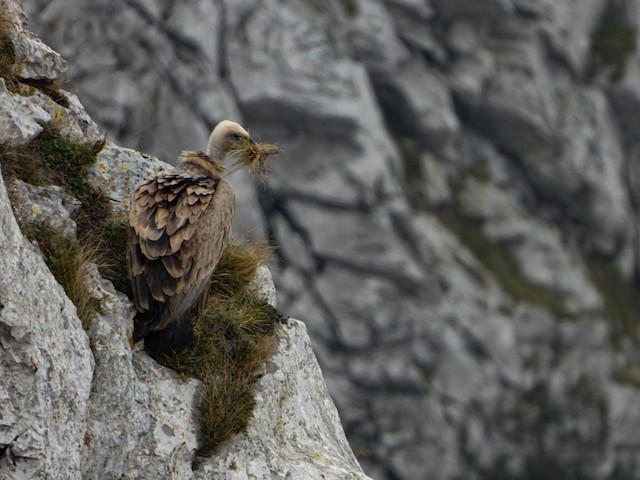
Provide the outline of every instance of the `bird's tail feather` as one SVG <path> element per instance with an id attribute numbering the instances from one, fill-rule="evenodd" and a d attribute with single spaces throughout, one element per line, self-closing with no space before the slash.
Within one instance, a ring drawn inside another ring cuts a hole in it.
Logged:
<path id="1" fill-rule="evenodd" d="M 133 342 L 136 343 L 143 339 L 147 335 L 151 332 L 151 324 L 148 313 L 137 312 L 134 318 L 133 338 Z"/>
<path id="2" fill-rule="evenodd" d="M 150 353 L 154 355 L 161 355 L 170 353 L 174 351 L 178 351 L 194 342 L 194 336 L 191 312 L 187 312 L 175 321 L 168 324 L 164 329 L 155 331 L 148 331 L 143 335 L 145 349 Z"/>

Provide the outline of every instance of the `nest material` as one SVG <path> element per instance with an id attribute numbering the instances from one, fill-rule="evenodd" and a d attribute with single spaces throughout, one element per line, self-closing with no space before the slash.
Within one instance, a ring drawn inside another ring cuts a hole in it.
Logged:
<path id="1" fill-rule="evenodd" d="M 238 156 L 235 164 L 244 168 L 248 171 L 253 173 L 257 173 L 262 180 L 268 179 L 268 158 L 272 155 L 277 154 L 280 150 L 277 146 L 270 144 L 254 142 L 245 138 L 238 146 L 232 148 L 230 152 Z"/>

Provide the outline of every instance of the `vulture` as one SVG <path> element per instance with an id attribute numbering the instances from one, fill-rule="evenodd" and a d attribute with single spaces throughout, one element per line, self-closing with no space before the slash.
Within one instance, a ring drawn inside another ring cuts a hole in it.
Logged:
<path id="1" fill-rule="evenodd" d="M 232 121 L 224 120 L 213 129 L 206 152 L 181 152 L 179 166 L 158 173 L 142 181 L 136 186 L 131 203 L 127 243 L 127 262 L 134 303 L 138 312 L 134 321 L 134 343 L 144 338 L 146 349 L 156 355 L 165 354 L 188 345 L 193 339 L 192 312 L 196 305 L 200 311 L 206 303 L 210 279 L 228 241 L 234 212 L 235 198 L 232 188 L 225 178 L 225 161 L 235 159 L 236 168 L 242 167 L 249 171 L 256 171 L 266 174 L 266 163 L 268 156 L 278 152 L 275 146 L 255 142 L 244 128 Z"/>

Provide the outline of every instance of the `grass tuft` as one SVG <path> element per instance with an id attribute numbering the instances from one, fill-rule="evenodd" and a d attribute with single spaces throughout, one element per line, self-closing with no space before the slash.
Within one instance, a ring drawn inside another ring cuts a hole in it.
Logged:
<path id="1" fill-rule="evenodd" d="M 278 311 L 256 296 L 252 283 L 258 266 L 265 264 L 272 250 L 263 242 L 235 242 L 227 247 L 211 281 L 206 309 L 194 319 L 195 344 L 191 347 L 156 360 L 184 375 L 200 379 L 206 385 L 200 409 L 203 438 L 200 454 L 209 454 L 222 442 L 245 428 L 250 420 L 255 403 L 253 386 L 265 361 L 269 359 L 276 347 L 275 326 L 284 318 Z M 78 227 L 77 240 L 66 240 L 41 225 L 28 225 L 23 230 L 26 236 L 38 242 L 54 275 L 75 305 L 86 329 L 94 311 L 98 311 L 99 302 L 92 298 L 86 286 L 83 273 L 87 262 L 97 263 L 102 276 L 110 280 L 119 291 L 130 293 L 125 256 L 127 229 L 125 221 L 113 218 L 107 199 L 87 182 L 87 167 L 94 162 L 104 143 L 81 145 L 70 142 L 49 127 L 28 145 L 17 147 L 0 146 L 0 161 L 6 178 L 18 178 L 36 185 L 60 185 L 83 204 L 75 220 Z"/>
<path id="2" fill-rule="evenodd" d="M 79 284 L 84 281 L 82 275 L 77 274 L 89 260 L 96 263 L 102 275 L 112 281 L 116 287 L 126 292 L 129 288 L 125 260 L 126 226 L 112 219 L 108 200 L 87 182 L 87 168 L 95 162 L 97 153 L 104 147 L 104 141 L 91 144 L 76 144 L 62 137 L 50 128 L 46 129 L 28 145 L 13 147 L 0 145 L 0 162 L 3 174 L 7 179 L 16 178 L 35 185 L 61 185 L 66 192 L 79 200 L 83 206 L 75 219 L 78 227 L 78 239 L 71 241 L 60 238 L 41 225 L 21 225 L 24 235 L 39 243 L 54 275 L 65 288 L 70 299 L 75 303 L 84 326 L 96 305 Z"/>
<path id="3" fill-rule="evenodd" d="M 83 220 L 86 223 L 78 222 L 78 229 L 81 233 L 80 242 L 100 251 L 102 262 L 97 266 L 102 277 L 112 282 L 114 288 L 124 293 L 131 299 L 132 293 L 127 268 L 126 253 L 127 225 L 123 219 L 119 221 L 111 217 L 107 217 L 101 222 L 96 222 L 97 218 L 89 219 L 94 221 Z"/>
<path id="4" fill-rule="evenodd" d="M 0 12 L 0 77 L 4 79 L 7 87 L 10 91 L 15 92 L 19 91 L 20 83 L 18 78 L 15 73 L 16 69 L 15 62 L 15 49 L 9 32 L 16 27 L 7 12 Z"/>
<path id="5" fill-rule="evenodd" d="M 588 74 L 592 77 L 605 67 L 611 68 L 613 81 L 624 75 L 628 59 L 636 52 L 636 30 L 627 18 L 625 14 L 616 7 L 615 2 L 610 1 L 600 21 L 591 38 L 591 63 Z"/>
<path id="6" fill-rule="evenodd" d="M 199 453 L 203 455 L 211 454 L 217 445 L 246 428 L 255 405 L 253 387 L 263 365 L 274 353 L 276 346 L 275 326 L 284 319 L 278 311 L 257 297 L 251 282 L 259 265 L 264 264 L 272 250 L 263 242 L 234 242 L 225 251 L 211 281 L 209 295 L 205 311 L 194 318 L 195 345 L 181 351 L 159 358 L 160 363 L 184 375 L 201 380 L 205 386 L 203 398 L 200 408 L 202 435 L 202 445 Z"/>
<path id="7" fill-rule="evenodd" d="M 613 324 L 616 328 L 616 334 L 631 338 L 636 344 L 640 343 L 639 327 L 640 323 L 640 286 L 635 282 L 624 279 L 617 270 L 612 259 L 604 256 L 593 255 L 586 261 L 592 283 L 596 286 L 604 301 L 606 314 L 613 320 Z"/>
<path id="8" fill-rule="evenodd" d="M 95 163 L 97 153 L 104 147 L 104 141 L 93 144 L 76 144 L 62 137 L 50 127 L 45 127 L 44 131 L 29 144 L 16 147 L 12 147 L 4 145 L 0 146 L 0 160 L 3 166 L 3 171 L 10 176 L 19 178 L 24 181 L 36 185 L 61 185 L 72 195 L 79 199 L 83 204 L 95 200 L 96 192 L 88 183 L 86 176 L 88 166 Z"/>
<path id="9" fill-rule="evenodd" d="M 98 252 L 90 247 L 81 244 L 76 240 L 70 240 L 63 237 L 44 225 L 31 223 L 27 225 L 21 225 L 21 229 L 24 236 L 29 239 L 37 242 L 44 256 L 49 269 L 58 282 L 64 289 L 68 297 L 76 307 L 78 316 L 85 330 L 89 327 L 93 314 L 100 311 L 100 302 L 92 296 L 86 282 L 85 274 L 88 263 L 95 263 L 100 264 Z"/>
<path id="10" fill-rule="evenodd" d="M 3 170 L 3 174 L 9 178 L 17 178 L 34 185 L 61 185 L 67 193 L 80 201 L 82 208 L 76 218 L 80 243 L 92 249 L 107 250 L 105 256 L 110 262 L 102 264 L 101 273 L 118 287 L 124 288 L 128 284 L 125 259 L 126 227 L 123 222 L 118 222 L 112 218 L 108 199 L 100 192 L 90 185 L 87 179 L 87 171 L 89 166 L 95 163 L 97 154 L 104 147 L 104 140 L 91 144 L 76 144 L 62 137 L 49 126 L 29 144 L 16 147 L 0 146 L 0 160 Z"/>

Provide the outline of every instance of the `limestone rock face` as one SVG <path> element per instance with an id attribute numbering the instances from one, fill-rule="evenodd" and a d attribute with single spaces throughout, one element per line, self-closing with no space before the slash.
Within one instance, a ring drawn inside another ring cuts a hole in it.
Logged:
<path id="1" fill-rule="evenodd" d="M 15 146 L 25 144 L 37 136 L 43 129 L 42 124 L 49 122 L 51 118 L 49 114 L 37 105 L 27 101 L 22 96 L 13 93 L 8 90 L 3 79 L 0 79 L 0 111 L 2 122 L 0 125 L 0 140 L 2 144 Z"/>
<path id="2" fill-rule="evenodd" d="M 134 308 L 124 294 L 115 291 L 112 285 L 99 276 L 94 267 L 87 275 L 94 296 L 100 300 L 104 312 L 95 316 L 88 331 L 96 363 L 93 376 L 92 392 L 86 414 L 85 447 L 82 452 L 82 478 L 118 478 L 125 473 L 132 478 L 160 478 L 183 479 L 191 478 L 191 459 L 198 445 L 197 400 L 198 380 L 182 379 L 174 372 L 160 366 L 141 351 L 132 351 L 130 341 L 132 335 Z"/>
<path id="3" fill-rule="evenodd" d="M 633 44 L 640 27 L 640 1 L 572 0 L 190 0 L 185 2 L 133 0 L 24 0 L 34 29 L 70 61 L 68 76 L 92 117 L 121 143 L 173 163 L 181 149 L 204 149 L 211 127 L 224 117 L 242 122 L 255 134 L 282 147 L 282 153 L 272 161 L 268 187 L 245 177 L 232 178 L 237 194 L 236 230 L 267 236 L 278 247 L 278 261 L 272 268 L 280 310 L 305 320 L 319 361 L 344 422 L 346 433 L 367 474 L 377 479 L 594 478 L 639 478 L 638 355 L 636 317 L 640 263 L 639 192 L 640 55 Z M 138 170 L 161 168 L 162 163 L 109 144 L 90 176 L 123 211 L 127 196 L 120 193 L 135 182 Z M 282 458 L 252 434 L 237 440 L 255 452 L 255 461 L 239 462 L 237 444 L 229 444 L 223 455 L 239 468 L 224 472 L 222 464 L 202 462 L 200 469 L 233 479 L 264 475 L 265 456 L 280 466 Z M 600 33 L 614 25 L 616 48 L 602 59 L 607 43 Z M 33 114 L 32 129 L 16 136 L 25 142 L 47 118 Z M 274 476 L 304 472 L 289 465 Z"/>
<path id="4" fill-rule="evenodd" d="M 12 211 L 4 183 L 0 177 L 0 266 L 3 273 L 0 279 L 0 366 L 2 373 L 0 384 L 0 396 L 3 405 L 0 420 L 0 477 L 10 479 L 33 478 L 80 478 L 81 455 L 86 424 L 86 412 L 90 399 L 94 361 L 87 337 L 76 314 L 75 307 L 49 271 L 37 248 L 23 238 Z"/>
<path id="5" fill-rule="evenodd" d="M 9 480 L 40 479 L 163 479 L 218 478 L 214 471 L 227 471 L 227 456 L 201 458 L 196 469 L 194 460 L 201 438 L 199 426 L 200 384 L 159 365 L 131 341 L 135 309 L 125 294 L 116 290 L 90 262 L 82 272 L 89 293 L 99 304 L 84 331 L 74 306 L 48 268 L 37 245 L 25 240 L 16 220 L 17 215 L 25 224 L 42 224 L 71 243 L 77 235 L 74 217 L 81 204 L 60 186 L 31 184 L 0 175 L 0 401 L 0 478 Z M 283 472 L 306 478 L 318 477 L 366 479 L 344 435 L 337 411 L 329 396 L 303 324 L 293 320 L 281 331 L 279 353 L 266 367 L 259 383 L 258 408 L 249 434 L 231 440 L 233 459 L 238 465 L 255 465 L 262 478 L 276 478 Z M 75 95 L 58 89 L 52 82 L 61 78 L 67 62 L 23 27 L 24 17 L 19 2 L 1 1 L 0 26 L 21 30 L 17 36 L 0 31 L 2 52 L 11 47 L 15 55 L 11 91 L 0 77 L 0 163 L 47 129 L 65 140 L 54 146 L 61 151 L 68 142 L 91 146 L 104 137 Z M 106 142 L 96 161 L 85 171 L 88 182 L 109 200 L 115 221 L 126 215 L 130 194 L 139 180 L 169 165 L 154 157 Z M 256 291 L 274 306 L 276 293 L 269 268 L 262 266 L 254 281 Z M 207 2 L 202 2 L 198 11 L 187 10 L 182 18 L 175 17 L 176 29 L 212 12 Z M 199 39 L 183 37 L 188 46 Z M 51 263 L 65 260 L 49 257 Z M 8 75 L 0 64 L 0 75 Z M 210 50 L 212 60 L 218 51 Z"/>
<path id="6" fill-rule="evenodd" d="M 0 3 L 2 15 L 2 28 L 4 37 L 11 41 L 12 46 L 11 50 L 15 61 L 15 68 L 12 73 L 22 79 L 51 82 L 56 81 L 62 81 L 68 66 L 66 61 L 56 52 L 44 43 L 34 34 L 25 27 L 26 17 L 20 4 L 12 0 L 3 0 Z"/>
<path id="7" fill-rule="evenodd" d="M 80 209 L 81 203 L 73 197 L 65 193 L 63 188 L 59 186 L 35 186 L 16 179 L 9 191 L 15 196 L 14 207 L 21 218 L 26 222 L 44 224 L 54 232 L 68 239 L 75 238 L 77 226 L 71 216 Z"/>
<path id="8" fill-rule="evenodd" d="M 278 350 L 266 366 L 266 373 L 256 386 L 258 405 L 246 433 L 240 434 L 217 450 L 214 456 L 201 462 L 193 478 L 203 480 L 211 478 L 233 480 L 253 478 L 265 479 L 306 478 L 345 479 L 364 480 L 369 478 L 360 471 L 358 463 L 348 445 L 334 406 L 323 382 L 319 367 L 310 346 L 304 323 L 289 318 L 287 324 L 280 328 Z"/>
<path id="9" fill-rule="evenodd" d="M 152 156 L 143 154 L 134 150 L 123 148 L 108 142 L 98 154 L 96 163 L 89 167 L 88 180 L 92 186 L 100 190 L 109 199 L 114 214 L 127 218 L 130 207 L 130 192 L 134 191 L 137 183 L 159 171 L 171 167 L 170 165 L 162 162 Z"/>

